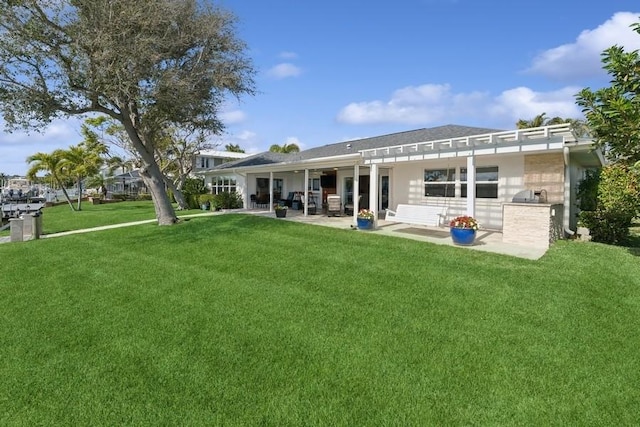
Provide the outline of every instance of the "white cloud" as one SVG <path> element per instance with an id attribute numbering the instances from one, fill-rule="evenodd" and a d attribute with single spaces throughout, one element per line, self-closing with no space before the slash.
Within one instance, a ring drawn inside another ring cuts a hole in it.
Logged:
<path id="1" fill-rule="evenodd" d="M 281 58 L 286 59 L 294 59 L 298 57 L 297 53 L 288 51 L 284 51 L 277 55 Z"/>
<path id="2" fill-rule="evenodd" d="M 542 113 L 546 113 L 548 117 L 577 118 L 583 116 L 575 102 L 575 95 L 581 88 L 568 86 L 555 91 L 543 92 L 537 92 L 529 88 L 524 87 L 520 87 L 504 91 L 492 101 L 491 105 L 487 106 L 489 115 L 496 118 L 501 117 L 509 119 L 514 123 L 521 119 L 529 120 Z"/>
<path id="3" fill-rule="evenodd" d="M 246 121 L 246 115 L 243 111 L 239 110 L 227 110 L 220 113 L 220 118 L 226 125 L 237 124 Z"/>
<path id="4" fill-rule="evenodd" d="M 509 89 L 494 97 L 485 92 L 454 93 L 449 85 L 426 84 L 415 87 L 406 87 L 395 91 L 388 101 L 376 100 L 349 104 L 340 111 L 337 118 L 339 122 L 350 124 L 397 124 L 417 126 L 428 126 L 449 123 L 461 124 L 478 123 L 488 127 L 512 128 L 519 119 L 529 119 L 544 112 L 549 116 L 559 116 L 565 118 L 579 118 L 581 114 L 575 103 L 575 94 L 582 88 L 574 87 L 565 87 L 556 91 L 540 92 L 524 87 Z"/>
<path id="5" fill-rule="evenodd" d="M 289 77 L 295 77 L 299 76 L 302 72 L 301 68 L 293 64 L 289 63 L 281 63 L 271 68 L 267 73 L 271 78 L 281 79 Z"/>
<path id="6" fill-rule="evenodd" d="M 635 23 L 640 13 L 618 12 L 611 18 L 593 30 L 584 30 L 573 43 L 564 44 L 541 53 L 535 57 L 531 66 L 525 71 L 553 78 L 566 80 L 578 77 L 590 77 L 605 73 L 602 69 L 601 52 L 614 45 L 622 46 L 628 51 L 640 49 L 640 36 L 630 28 L 631 24 Z"/>
<path id="7" fill-rule="evenodd" d="M 410 86 L 395 91 L 390 100 L 386 101 L 375 100 L 366 102 L 352 103 L 343 108 L 339 113 L 337 120 L 344 123 L 355 124 L 388 123 L 394 123 L 412 125 L 440 123 L 446 122 L 452 117 L 467 114 L 474 114 L 474 105 L 482 102 L 486 98 L 486 94 L 475 92 L 464 94 L 452 94 L 449 84 L 426 84 L 419 86 Z"/>
<path id="8" fill-rule="evenodd" d="M 51 152 L 56 149 L 60 148 L 65 149 L 80 142 L 83 139 L 79 131 L 82 120 L 78 119 L 70 119 L 66 120 L 56 120 L 46 128 L 39 132 L 33 131 L 29 133 L 22 131 L 15 131 L 11 133 L 3 132 L 0 133 L 0 152 L 2 152 L 2 156 L 0 156 L 0 172 L 12 175 L 24 175 L 28 167 L 26 158 L 38 152 Z M 0 129 L 4 129 L 4 123 L 0 118 Z"/>

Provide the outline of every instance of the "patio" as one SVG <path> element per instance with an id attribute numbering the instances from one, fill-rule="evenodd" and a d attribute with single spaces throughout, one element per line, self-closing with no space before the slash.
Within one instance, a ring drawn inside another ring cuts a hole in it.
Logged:
<path id="1" fill-rule="evenodd" d="M 379 219 L 377 229 L 359 232 L 375 233 L 383 235 L 406 238 L 438 244 L 454 246 L 449 234 L 448 228 L 442 227 L 415 226 L 409 224 L 397 223 Z M 504 243 L 502 239 L 502 232 L 480 229 L 477 234 L 474 244 L 470 246 L 460 246 L 460 248 L 490 252 L 534 260 L 541 258 L 546 252 L 545 248 L 527 246 Z M 303 210 L 288 209 L 287 216 L 283 220 L 295 221 L 310 224 L 358 231 L 351 216 L 330 217 L 325 214 L 321 214 L 304 216 Z M 249 209 L 244 212 L 276 218 L 274 213 L 264 209 Z"/>

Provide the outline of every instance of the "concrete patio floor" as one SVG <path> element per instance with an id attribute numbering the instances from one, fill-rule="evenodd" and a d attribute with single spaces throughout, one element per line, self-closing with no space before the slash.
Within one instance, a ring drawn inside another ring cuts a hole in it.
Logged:
<path id="1" fill-rule="evenodd" d="M 398 237 L 406 238 L 438 244 L 454 246 L 447 227 L 431 227 L 398 223 L 387 221 L 380 219 L 376 230 L 358 231 Z M 541 258 L 546 252 L 546 248 L 522 246 L 518 245 L 503 243 L 501 233 L 497 231 L 485 230 L 478 230 L 474 245 L 468 246 L 457 246 L 463 249 L 485 251 L 534 260 Z M 349 216 L 331 217 L 321 213 L 305 216 L 301 210 L 288 209 L 285 220 L 330 227 L 339 228 L 347 230 L 356 228 L 353 217 Z M 275 213 L 267 210 L 251 209 L 242 211 L 244 212 L 275 218 Z"/>

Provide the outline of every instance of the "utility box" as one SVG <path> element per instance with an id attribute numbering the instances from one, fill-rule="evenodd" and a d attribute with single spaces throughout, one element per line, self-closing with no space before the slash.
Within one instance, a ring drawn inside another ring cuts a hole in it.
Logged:
<path id="1" fill-rule="evenodd" d="M 10 218 L 10 242 L 21 242 L 25 239 L 23 239 L 24 218 Z"/>
<path id="2" fill-rule="evenodd" d="M 11 242 L 39 239 L 42 232 L 42 214 L 38 210 L 37 212 L 24 214 L 19 218 L 14 218 L 10 219 L 11 228 L 10 237 Z"/>

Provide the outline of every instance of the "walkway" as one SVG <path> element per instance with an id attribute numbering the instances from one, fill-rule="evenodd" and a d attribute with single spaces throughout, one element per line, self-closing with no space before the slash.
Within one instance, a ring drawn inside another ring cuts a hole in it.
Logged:
<path id="1" fill-rule="evenodd" d="M 378 229 L 365 232 L 383 235 L 406 238 L 438 244 L 453 246 L 449 233 L 447 228 L 416 226 L 379 220 Z M 546 249 L 502 243 L 502 233 L 488 230 L 479 230 L 474 245 L 459 248 L 463 249 L 485 251 L 534 260 L 538 259 L 546 253 Z M 349 230 L 356 230 L 352 217 L 330 217 L 321 214 L 304 216 L 302 211 L 289 209 L 285 220 L 315 225 L 331 227 Z M 103 226 L 85 229 L 42 235 L 41 238 L 51 238 L 123 227 L 152 223 L 156 221 L 155 219 Z M 275 218 L 275 213 L 262 209 L 242 209 L 229 212 L 258 215 Z M 204 213 L 178 216 L 181 219 L 225 214 L 227 212 L 207 212 Z M 0 238 L 0 243 L 9 242 L 9 236 Z"/>

